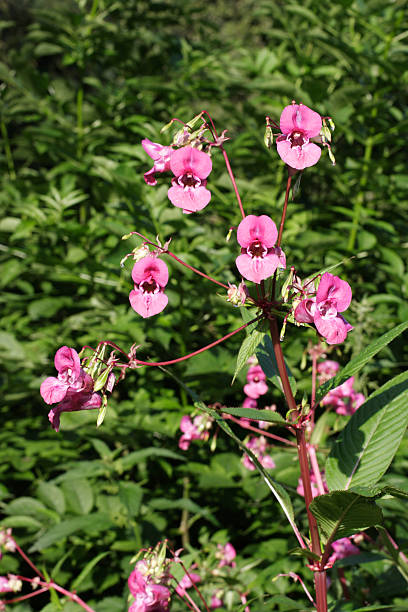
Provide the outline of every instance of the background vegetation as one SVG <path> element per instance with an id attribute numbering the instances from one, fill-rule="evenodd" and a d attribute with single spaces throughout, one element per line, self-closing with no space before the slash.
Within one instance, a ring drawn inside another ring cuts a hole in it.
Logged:
<path id="1" fill-rule="evenodd" d="M 140 548 L 168 536 L 176 549 L 182 543 L 199 549 L 205 541 L 234 543 L 242 562 L 260 561 L 247 580 L 253 594 L 265 594 L 263 603 L 254 603 L 250 610 L 305 609 L 302 589 L 284 578 L 271 582 L 279 572 L 298 571 L 310 581 L 301 561 L 287 555 L 296 544 L 265 486 L 242 466 L 238 452 L 220 435 L 213 453 L 208 444 L 194 443 L 185 454 L 177 448 L 180 417 L 191 412 L 190 400 L 162 370 L 139 369 L 114 391 L 103 427 L 95 430 L 95 413 L 64 415 L 59 435 L 50 429 L 38 386 L 44 377 L 53 374 L 53 353 L 63 344 L 78 348 L 107 338 L 126 348 L 141 343 L 144 358 L 169 359 L 195 349 L 240 326 L 241 316 L 203 282 L 170 262 L 169 307 L 156 319 L 143 321 L 128 305 L 131 264 L 121 270 L 119 260 L 139 243 L 134 238 L 124 243 L 120 236 L 133 230 L 172 241 L 172 248 L 179 256 L 225 282 L 237 282 L 234 241 L 226 243 L 227 230 L 240 219 L 222 157 L 215 152 L 209 184 L 213 201 L 199 216 L 184 216 L 167 201 L 167 179 L 150 189 L 142 178 L 150 163 L 140 145 L 141 138 L 168 143 L 158 131 L 174 115 L 186 120 L 206 108 L 220 130 L 228 129 L 231 141 L 226 144 L 247 212 L 270 215 L 278 222 L 284 194 L 285 170 L 274 149 L 270 152 L 262 145 L 265 113 L 278 120 L 282 108 L 293 99 L 335 119 L 335 168 L 324 154 L 318 166 L 305 172 L 290 212 L 283 244 L 288 259 L 302 277 L 344 259 L 340 274 L 353 286 L 351 321 L 356 328 L 345 344 L 331 355 L 343 361 L 390 327 L 407 319 L 408 177 L 406 166 L 408 55 L 405 0 L 345 0 L 332 3 L 258 0 L 204 3 L 199 0 L 0 0 L 1 55 L 0 72 L 1 171 L 0 274 L 2 313 L 0 337 L 2 416 L 0 463 L 3 524 L 14 528 L 15 537 L 58 582 L 73 586 L 99 612 L 125 610 L 130 557 Z M 344 568 L 355 607 L 341 600 L 334 571 L 331 592 L 332 609 L 347 611 L 368 604 L 406 610 L 406 585 L 386 557 L 366 550 L 356 566 Z M 230 387 L 240 338 L 235 336 L 229 343 L 173 370 L 208 401 L 240 405 L 244 375 Z M 371 363 L 359 381 L 360 390 L 368 392 L 407 365 L 407 345 L 402 337 Z M 407 506 L 396 500 L 382 502 L 390 530 L 403 549 L 408 544 Z M 283 349 L 297 377 L 311 332 L 289 328 Z M 295 456 L 276 448 L 276 476 L 293 494 L 299 477 Z M 408 448 L 405 440 L 386 479 L 405 488 Z M 44 608 L 47 597 L 15 607 L 18 612 Z M 18 570 L 14 559 L 7 555 L 0 564 L 1 573 Z M 82 569 L 98 557 L 98 563 L 77 581 Z M 308 391 L 308 365 L 300 388 Z M 271 391 L 267 402 L 283 400 Z M 299 513 L 303 503 L 299 497 L 294 509 Z"/>

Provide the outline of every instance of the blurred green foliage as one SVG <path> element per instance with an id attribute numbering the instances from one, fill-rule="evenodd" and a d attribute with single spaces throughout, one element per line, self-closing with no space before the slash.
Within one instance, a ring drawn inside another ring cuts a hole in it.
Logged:
<path id="1" fill-rule="evenodd" d="M 128 562 L 136 550 L 166 537 L 179 547 L 181 514 L 186 511 L 190 527 L 183 540 L 198 548 L 200 538 L 231 539 L 243 559 L 261 561 L 246 583 L 264 602 L 251 604 L 251 610 L 302 609 L 303 590 L 287 578 L 271 581 L 279 572 L 298 571 L 311 583 L 300 561 L 286 555 L 296 544 L 263 483 L 244 469 L 234 448 L 220 436 L 215 453 L 197 443 L 185 454 L 177 448 L 179 418 L 192 410 L 187 397 L 161 370 L 141 368 L 119 386 L 112 397 L 104 425 L 96 431 L 94 414 L 63 415 L 61 434 L 48 429 L 47 410 L 38 393 L 40 380 L 53 373 L 52 357 L 62 344 L 78 348 L 107 338 L 126 348 L 141 343 L 140 356 L 166 360 L 201 347 L 242 324 L 239 313 L 196 277 L 170 261 L 169 306 L 161 316 L 143 322 L 128 305 L 131 263 L 121 270 L 118 262 L 141 241 L 120 237 L 134 229 L 152 238 L 173 239 L 171 248 L 178 256 L 222 281 L 237 282 L 234 241 L 226 243 L 227 230 L 241 219 L 221 156 L 216 152 L 208 185 L 213 194 L 211 203 L 199 216 L 185 216 L 167 201 L 167 178 L 154 189 L 144 184 L 143 174 L 151 165 L 140 145 L 141 138 L 168 143 L 159 130 L 173 116 L 186 120 L 206 108 L 220 131 L 226 128 L 231 139 L 226 145 L 247 213 L 268 214 L 278 223 L 284 194 L 285 170 L 273 147 L 270 153 L 263 144 L 265 114 L 278 120 L 282 108 L 294 99 L 335 120 L 334 150 L 338 164 L 332 168 L 327 155 L 302 177 L 300 189 L 290 207 L 283 241 L 288 261 L 302 277 L 344 259 L 339 274 L 352 285 L 354 301 L 349 318 L 356 329 L 332 356 L 355 355 L 376 336 L 407 318 L 408 178 L 406 167 L 408 56 L 405 0 L 344 0 L 333 3 L 253 0 L 205 3 L 195 0 L 0 0 L 0 86 L 1 168 L 0 275 L 2 312 L 0 342 L 2 409 L 0 491 L 5 522 L 40 565 L 45 564 L 55 581 L 73 586 L 99 612 L 125 609 Z M 244 373 L 230 387 L 240 336 L 174 370 L 207 401 L 240 405 Z M 405 584 L 384 554 L 372 559 L 367 551 L 359 569 L 343 564 L 355 605 L 403 604 Z M 407 350 L 402 337 L 370 364 L 360 382 L 361 391 L 371 390 L 407 364 Z M 301 376 L 302 355 L 313 332 L 289 328 L 283 349 L 296 378 Z M 400 500 L 381 501 L 390 528 L 401 545 L 408 541 L 406 510 Z M 275 448 L 276 478 L 294 492 L 298 476 L 296 455 Z M 407 446 L 404 441 L 389 478 L 397 486 L 406 486 Z M 342 596 L 335 580 L 330 591 L 333 610 L 349 610 L 336 602 Z M 42 609 L 49 600 L 40 598 L 15 610 Z M 97 564 L 75 585 L 79 573 L 100 554 Z M 7 555 L 0 571 L 16 571 L 15 561 Z M 301 514 L 302 500 L 297 498 L 294 512 Z M 269 401 L 282 402 L 278 394 L 270 392 Z M 309 391 L 308 379 L 299 388 Z"/>

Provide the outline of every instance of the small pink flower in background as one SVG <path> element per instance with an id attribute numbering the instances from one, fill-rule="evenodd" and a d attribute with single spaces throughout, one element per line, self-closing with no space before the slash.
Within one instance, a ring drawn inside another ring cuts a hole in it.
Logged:
<path id="1" fill-rule="evenodd" d="M 201 581 L 201 577 L 197 574 L 190 572 L 189 571 L 189 575 L 185 574 L 179 583 L 175 590 L 182 598 L 185 594 L 187 588 L 188 589 L 192 587 L 193 583 L 197 583 Z"/>
<path id="2" fill-rule="evenodd" d="M 211 598 L 210 607 L 212 609 L 216 609 L 222 607 L 223 607 L 223 603 L 222 599 L 218 596 L 220 594 L 217 592 L 213 594 Z"/>
<path id="3" fill-rule="evenodd" d="M 297 306 L 294 313 L 295 320 L 301 323 L 314 323 L 319 334 L 323 336 L 328 344 L 337 344 L 342 342 L 346 339 L 348 331 L 353 329 L 340 313 L 344 311 L 349 307 L 352 296 L 352 292 L 349 284 L 338 277 L 328 273 L 324 273 L 322 277 L 315 297 L 302 300 Z"/>
<path id="4" fill-rule="evenodd" d="M 154 582 L 153 577 L 149 576 L 149 569 L 145 560 L 138 561 L 135 567 L 128 579 L 128 586 L 131 593 L 135 599 L 129 608 L 129 612 L 165 612 L 169 609 L 170 597 L 170 591 L 166 586 Z"/>
<path id="5" fill-rule="evenodd" d="M 334 377 L 337 373 L 340 367 L 339 363 L 335 361 L 331 360 L 325 360 L 317 365 L 318 380 L 319 384 L 322 384 Z"/>
<path id="6" fill-rule="evenodd" d="M 354 383 L 354 377 L 351 377 L 342 384 L 328 392 L 321 402 L 323 406 L 333 406 L 335 409 L 337 414 L 344 415 L 351 415 L 364 403 L 365 399 L 364 395 L 355 391 L 353 387 Z"/>
<path id="7" fill-rule="evenodd" d="M 278 154 L 285 163 L 292 168 L 299 170 L 315 165 L 319 161 L 321 154 L 321 148 L 309 140 L 312 138 L 318 137 L 322 128 L 322 120 L 320 115 L 306 106 L 301 104 L 294 103 L 285 107 L 282 112 L 280 119 L 280 127 L 282 134 L 276 139 Z"/>
<path id="8" fill-rule="evenodd" d="M 8 577 L 0 576 L 0 593 L 11 592 L 19 592 L 22 588 L 22 581 L 12 574 L 8 574 Z"/>
<path id="9" fill-rule="evenodd" d="M 226 566 L 232 567 L 233 568 L 237 566 L 234 560 L 236 556 L 236 551 L 232 544 L 228 542 L 223 547 L 220 543 L 217 547 L 216 557 L 220 560 L 218 566 L 220 568 Z"/>
<path id="10" fill-rule="evenodd" d="M 315 476 L 313 472 L 311 470 L 310 475 L 310 476 L 312 495 L 313 498 L 319 495 L 320 495 L 320 493 L 317 486 L 317 481 Z M 296 488 L 297 493 L 303 497 L 304 497 L 304 488 L 302 478 L 299 478 L 298 483 L 297 490 Z M 324 479 L 324 473 L 322 473 L 323 484 L 325 493 L 328 493 L 328 488 Z"/>
<path id="11" fill-rule="evenodd" d="M 260 365 L 254 365 L 249 368 L 247 375 L 247 382 L 249 383 L 244 386 L 244 393 L 250 398 L 255 400 L 268 391 L 268 387 L 266 383 L 266 377 Z M 243 407 L 249 407 L 248 405 Z"/>
<path id="12" fill-rule="evenodd" d="M 183 450 L 188 450 L 189 447 L 192 440 L 199 439 L 206 441 L 209 437 L 209 430 L 212 425 L 212 419 L 206 415 L 197 415 L 191 422 L 191 418 L 187 415 L 184 415 L 181 420 L 180 424 L 180 428 L 183 433 L 179 441 L 179 448 Z"/>
<path id="13" fill-rule="evenodd" d="M 209 202 L 211 198 L 211 193 L 206 187 L 206 180 L 212 169 L 212 164 L 211 157 L 206 153 L 192 147 L 187 146 L 173 152 L 170 161 L 170 168 L 175 176 L 172 180 L 172 186 L 168 191 L 168 196 L 173 205 L 183 209 L 183 212 L 188 213 L 196 212 L 202 210 Z"/>
<path id="14" fill-rule="evenodd" d="M 155 177 L 155 173 L 161 173 L 170 170 L 170 158 L 174 151 L 174 149 L 170 146 L 164 146 L 158 143 L 153 142 L 148 139 L 144 139 L 141 143 L 146 153 L 154 160 L 154 164 L 151 170 L 150 170 L 144 174 L 144 179 L 147 184 L 152 185 L 156 185 L 157 181 Z"/>
<path id="15" fill-rule="evenodd" d="M 16 544 L 12 536 L 12 528 L 7 528 L 9 529 L 4 529 L 0 530 L 0 560 L 2 557 L 2 550 L 13 553 L 16 551 Z"/>
<path id="16" fill-rule="evenodd" d="M 245 302 L 248 295 L 248 291 L 246 285 L 242 280 L 238 287 L 234 284 L 229 283 L 229 288 L 227 292 L 227 301 L 231 302 L 234 306 L 242 306 Z"/>
<path id="17" fill-rule="evenodd" d="M 236 264 L 239 272 L 246 279 L 258 283 L 272 276 L 278 267 L 286 268 L 286 260 L 285 255 L 280 247 L 274 247 L 278 234 L 276 226 L 270 217 L 263 215 L 259 216 L 251 215 L 247 215 L 238 226 L 237 235 L 238 242 L 241 246 L 241 253 L 236 260 Z"/>
<path id="18" fill-rule="evenodd" d="M 129 295 L 129 300 L 132 308 L 145 319 L 161 312 L 166 306 L 168 302 L 168 298 L 164 293 L 164 289 L 168 281 L 168 269 L 166 265 L 163 261 L 152 255 L 148 255 L 135 263 L 132 272 L 132 278 L 135 284 L 133 289 Z"/>
<path id="19" fill-rule="evenodd" d="M 359 548 L 353 544 L 350 538 L 346 537 L 338 540 L 332 543 L 332 547 L 333 551 L 332 555 L 328 558 L 328 563 L 333 565 L 335 561 L 341 559 L 354 555 L 359 554 L 360 552 Z"/>
<path id="20" fill-rule="evenodd" d="M 275 467 L 275 464 L 271 456 L 266 454 L 266 453 L 270 446 L 267 442 L 264 436 L 258 437 L 251 437 L 246 445 L 254 454 L 265 469 L 271 469 Z M 243 460 L 243 464 L 248 470 L 253 471 L 256 469 L 254 464 L 248 455 L 244 453 Z"/>
<path id="21" fill-rule="evenodd" d="M 98 393 L 93 393 L 94 382 L 91 376 L 84 371 L 80 366 L 80 360 L 78 354 L 74 349 L 63 345 L 56 353 L 54 361 L 58 373 L 58 377 L 49 377 L 45 379 L 41 385 L 40 390 L 41 395 L 47 404 L 58 404 L 50 410 L 48 417 L 55 431 L 59 432 L 60 418 L 61 412 L 67 412 L 100 408 L 102 400 Z"/>

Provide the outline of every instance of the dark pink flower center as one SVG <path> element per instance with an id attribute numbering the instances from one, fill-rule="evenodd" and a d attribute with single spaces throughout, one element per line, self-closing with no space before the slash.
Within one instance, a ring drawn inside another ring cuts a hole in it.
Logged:
<path id="1" fill-rule="evenodd" d="M 155 280 L 151 277 L 140 283 L 139 287 L 143 292 L 144 293 L 155 293 L 159 292 L 160 288 L 160 287 Z"/>
<path id="2" fill-rule="evenodd" d="M 317 305 L 317 309 L 322 317 L 323 318 L 328 319 L 333 318 L 337 316 L 337 312 L 336 301 L 332 299 L 328 299 L 322 302 L 321 302 Z"/>
<path id="3" fill-rule="evenodd" d="M 199 177 L 196 176 L 192 173 L 190 172 L 185 174 L 180 177 L 178 177 L 178 182 L 181 187 L 186 188 L 195 188 L 199 187 L 202 183 L 205 183 L 205 181 L 201 181 Z"/>
<path id="4" fill-rule="evenodd" d="M 259 240 L 252 242 L 250 246 L 246 250 L 249 255 L 254 258 L 254 257 L 258 257 L 262 258 L 267 254 L 268 250 Z"/>
<path id="5" fill-rule="evenodd" d="M 303 132 L 294 129 L 288 137 L 288 139 L 291 143 L 291 147 L 302 146 L 307 143 L 309 139 L 304 136 Z"/>

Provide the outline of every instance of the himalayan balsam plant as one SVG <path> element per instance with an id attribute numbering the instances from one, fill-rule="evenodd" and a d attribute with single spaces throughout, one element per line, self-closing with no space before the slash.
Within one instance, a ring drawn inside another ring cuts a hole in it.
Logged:
<path id="1" fill-rule="evenodd" d="M 236 229 L 236 242 L 229 242 L 236 258 L 236 284 L 225 284 L 177 257 L 177 237 L 173 242 L 175 252 L 170 250 L 170 237 L 164 242 L 133 231 L 122 238 L 136 237 L 138 244 L 121 262 L 122 267 L 132 260 L 132 269 L 129 270 L 129 302 L 135 314 L 148 319 L 173 306 L 166 294 L 169 272 L 166 263 L 168 257 L 197 274 L 210 287 L 225 290 L 225 299 L 242 314 L 243 324 L 207 346 L 168 361 L 149 361 L 140 357 L 142 348 L 134 345 L 124 350 L 112 340 L 103 340 L 95 348 L 83 347 L 80 352 L 66 346 L 57 349 L 54 361 L 57 375 L 46 378 L 41 386 L 41 396 L 51 407 L 48 420 L 58 432 L 61 414 L 68 411 L 98 409 L 97 425 L 101 426 L 107 410 L 108 396 L 116 385 L 133 370 L 141 367 L 166 367 L 194 357 L 244 331 L 245 336 L 239 350 L 234 378 L 246 367 L 246 385 L 243 388 L 241 407 L 229 407 L 216 403 L 207 405 L 181 381 L 179 383 L 192 398 L 196 409 L 193 414 L 183 416 L 180 423 L 179 449 L 187 452 L 191 444 L 206 444 L 222 433 L 232 438 L 242 454 L 242 463 L 248 470 L 257 471 L 284 512 L 299 546 L 292 553 L 301 557 L 314 576 L 314 592 L 311 594 L 298 574 L 282 574 L 299 581 L 307 598 L 318 612 L 326 612 L 328 580 L 326 573 L 338 560 L 377 544 L 365 533 L 368 528 L 377 528 L 384 549 L 404 576 L 408 577 L 407 559 L 383 526 L 382 511 L 375 501 L 385 495 L 405 498 L 407 493 L 378 483 L 392 461 L 407 425 L 408 372 L 395 377 L 366 398 L 357 389 L 355 376 L 375 354 L 408 328 L 408 321 L 387 332 L 343 366 L 328 357 L 333 348 L 347 341 L 348 334 L 354 332 L 347 313 L 352 299 L 352 286 L 337 275 L 338 264 L 305 278 L 302 276 L 301 263 L 292 261 L 284 242 L 285 217 L 289 214 L 293 179 L 318 163 L 324 151 L 335 164 L 331 147 L 332 119 L 294 101 L 283 109 L 279 124 L 266 116 L 265 146 L 271 149 L 275 140 L 278 164 L 283 162 L 288 170 L 284 201 L 280 219 L 272 219 L 267 208 L 262 214 L 246 213 L 224 144 L 228 139 L 225 129 L 220 134 L 206 110 L 186 123 L 173 118 L 162 131 L 178 128 L 169 146 L 143 139 L 143 150 L 153 160 L 153 167 L 145 172 L 146 189 L 154 189 L 158 181 L 167 182 L 169 204 L 181 209 L 179 215 L 204 215 L 197 223 L 205 223 L 205 208 L 217 205 L 211 193 L 211 172 L 214 164 L 225 162 L 237 202 L 239 222 Z M 171 552 L 165 543 L 138 553 L 129 577 L 129 612 L 169 611 L 174 598 L 182 598 L 188 608 L 208 611 L 226 605 L 228 609 L 250 610 L 252 597 L 236 572 L 240 562 L 233 546 L 227 541 L 212 552 L 212 560 L 184 564 L 182 550 Z M 304 326 L 316 332 L 316 343 L 306 349 L 311 361 L 311 397 L 298 395 L 296 382 L 283 356 L 284 334 L 289 323 L 295 333 L 303 334 Z M 299 479 L 296 495 L 303 497 L 309 530 L 304 533 L 296 521 L 286 483 L 274 479 L 274 449 L 297 449 Z M 275 384 L 283 396 L 276 405 L 264 406 L 263 399 L 270 384 Z M 16 590 L 22 577 L 2 577 L 2 592 Z M 326 417 L 331 412 L 342 425 L 327 433 Z M 347 585 L 340 567 L 337 574 L 345 598 L 349 598 Z M 330 453 L 322 453 L 320 448 L 331 434 Z M 38 584 L 44 589 L 51 586 L 40 573 Z M 90 609 L 82 601 L 74 600 L 85 609 Z M 234 212 L 230 223 L 238 223 Z"/>

